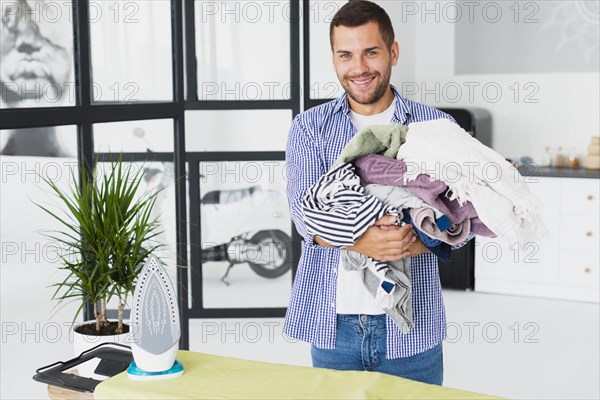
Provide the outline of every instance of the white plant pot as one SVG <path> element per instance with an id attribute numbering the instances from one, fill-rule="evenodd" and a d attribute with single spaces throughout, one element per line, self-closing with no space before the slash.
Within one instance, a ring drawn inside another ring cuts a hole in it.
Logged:
<path id="1" fill-rule="evenodd" d="M 131 346 L 133 341 L 131 332 L 115 335 L 100 336 L 98 335 L 85 335 L 73 331 L 73 338 L 74 356 L 77 357 L 82 353 L 100 344 L 109 343 L 116 343 L 128 346 Z M 78 375 L 80 376 L 92 378 L 98 380 L 103 380 L 108 378 L 106 376 L 95 374 L 94 372 L 100 361 L 99 359 L 93 359 L 77 366 Z M 95 323 L 95 320 L 83 322 L 82 326 L 89 323 Z M 124 323 L 128 323 L 125 320 Z"/>
<path id="2" fill-rule="evenodd" d="M 137 367 L 147 372 L 159 372 L 168 370 L 172 367 L 177 355 L 179 342 L 165 352 L 157 355 L 144 350 L 136 344 L 132 342 L 131 346 L 134 359 Z"/>

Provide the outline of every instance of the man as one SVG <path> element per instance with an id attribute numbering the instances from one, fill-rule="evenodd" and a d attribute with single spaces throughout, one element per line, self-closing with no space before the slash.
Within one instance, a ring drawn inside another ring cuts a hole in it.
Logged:
<path id="1" fill-rule="evenodd" d="M 424 382 L 441 385 L 443 377 L 442 341 L 445 337 L 445 316 L 436 256 L 428 252 L 409 225 L 397 227 L 395 217 L 385 216 L 368 229 L 350 249 L 382 261 L 392 261 L 411 256 L 414 328 L 404 335 L 393 321 L 375 302 L 364 287 L 359 271 L 346 271 L 340 264 L 340 253 L 321 238 L 308 235 L 303 220 L 301 205 L 304 194 L 332 165 L 347 142 L 361 129 L 369 125 L 394 123 L 406 125 L 419 121 L 451 117 L 433 108 L 404 99 L 390 83 L 391 69 L 397 64 L 399 49 L 389 17 L 383 9 L 374 3 L 363 0 L 355 0 L 347 3 L 335 14 L 330 26 L 330 37 L 334 69 L 345 92 L 340 98 L 304 112 L 294 119 L 289 135 L 286 156 L 288 171 L 288 197 L 292 216 L 298 231 L 304 238 L 304 245 L 284 326 L 287 336 L 312 343 L 311 353 L 314 366 L 346 370 L 365 370 L 382 372 Z"/>

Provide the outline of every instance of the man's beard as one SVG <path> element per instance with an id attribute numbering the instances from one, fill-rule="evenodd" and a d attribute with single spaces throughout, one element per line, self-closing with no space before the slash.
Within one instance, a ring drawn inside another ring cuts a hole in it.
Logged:
<path id="1" fill-rule="evenodd" d="M 349 97 L 357 103 L 363 105 L 368 105 L 376 103 L 380 99 L 384 96 L 388 88 L 390 83 L 391 73 L 391 65 L 385 72 L 380 82 L 376 87 L 372 94 L 365 99 L 360 99 L 356 92 L 354 93 L 350 83 L 346 82 L 351 79 L 346 77 L 340 81 L 343 87 L 348 94 Z M 376 74 L 372 79 L 376 79 L 382 74 Z M 358 79 L 361 77 L 356 77 L 352 79 Z"/>

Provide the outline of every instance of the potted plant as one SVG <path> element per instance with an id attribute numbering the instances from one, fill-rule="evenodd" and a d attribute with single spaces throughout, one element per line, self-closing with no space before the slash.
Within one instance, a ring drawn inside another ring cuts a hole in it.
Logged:
<path id="1" fill-rule="evenodd" d="M 124 165 L 121 156 L 118 161 L 110 161 L 105 173 L 100 173 L 98 168 L 92 173 L 82 166 L 80 170 L 81 185 L 72 169 L 71 185 L 66 189 L 59 188 L 56 183 L 48 179 L 44 179 L 63 208 L 62 212 L 56 212 L 45 206 L 37 205 L 59 222 L 64 229 L 45 234 L 62 247 L 61 268 L 67 274 L 61 281 L 52 285 L 56 288 L 52 298 L 60 303 L 66 300 L 81 299 L 82 303 L 74 315 L 73 323 L 87 302 L 93 304 L 95 321 L 77 326 L 75 332 L 90 335 L 114 335 L 128 332 L 129 327 L 123 323 L 123 312 L 128 295 L 133 293 L 137 277 L 147 256 L 161 246 L 152 240 L 160 234 L 158 220 L 151 213 L 159 191 L 139 195 L 138 191 L 144 176 L 145 168 L 137 169 Z M 107 320 L 106 305 L 115 295 L 118 299 L 118 321 L 112 322 Z"/>

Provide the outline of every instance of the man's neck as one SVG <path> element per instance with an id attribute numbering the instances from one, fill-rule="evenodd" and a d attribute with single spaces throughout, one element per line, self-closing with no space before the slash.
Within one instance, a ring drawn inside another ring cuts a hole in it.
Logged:
<path id="1" fill-rule="evenodd" d="M 374 103 L 368 104 L 361 104 L 356 102 L 350 97 L 348 97 L 349 105 L 351 110 L 358 114 L 367 116 L 374 115 L 381 113 L 387 109 L 392 103 L 395 97 L 390 85 L 384 95 L 378 100 Z"/>

